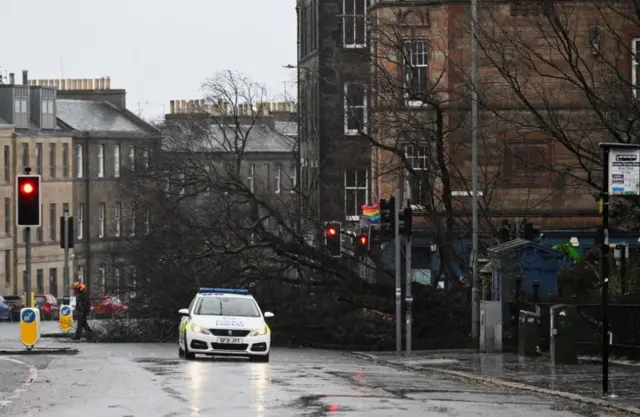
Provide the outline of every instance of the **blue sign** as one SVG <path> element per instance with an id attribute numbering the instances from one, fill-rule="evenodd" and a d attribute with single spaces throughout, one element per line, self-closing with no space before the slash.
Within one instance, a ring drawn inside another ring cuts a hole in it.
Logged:
<path id="1" fill-rule="evenodd" d="M 66 316 L 71 314 L 71 309 L 70 307 L 65 305 L 65 306 L 62 307 L 60 311 L 61 314 Z"/>
<path id="2" fill-rule="evenodd" d="M 34 314 L 36 313 L 31 310 L 27 310 L 23 311 L 21 318 L 23 322 L 28 323 L 32 323 L 35 319 L 36 315 Z"/>

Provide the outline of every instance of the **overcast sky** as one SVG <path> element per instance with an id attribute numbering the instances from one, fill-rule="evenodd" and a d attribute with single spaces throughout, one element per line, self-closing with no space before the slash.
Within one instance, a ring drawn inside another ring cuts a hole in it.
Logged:
<path id="1" fill-rule="evenodd" d="M 295 70 L 283 68 L 284 64 L 296 64 L 296 31 L 295 0 L 181 0 L 112 0 L 107 2 L 92 0 L 0 0 L 0 40 L 0 68 L 16 74 L 16 79 L 21 81 L 21 70 L 28 69 L 31 79 L 63 78 L 97 78 L 110 75 L 113 88 L 125 88 L 128 93 L 128 108 L 137 113 L 140 108 L 144 117 L 156 117 L 169 110 L 169 100 L 201 97 L 201 83 L 217 71 L 228 69 L 237 70 L 266 85 L 274 98 L 282 98 L 287 81 L 287 94 L 292 94 Z"/>

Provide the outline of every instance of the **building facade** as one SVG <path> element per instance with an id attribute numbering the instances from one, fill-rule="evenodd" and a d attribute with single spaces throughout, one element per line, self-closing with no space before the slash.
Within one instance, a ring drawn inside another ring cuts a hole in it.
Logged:
<path id="1" fill-rule="evenodd" d="M 31 169 L 31 173 L 41 175 L 41 226 L 31 231 L 32 253 L 31 276 L 33 290 L 37 293 L 50 293 L 56 296 L 63 294 L 64 252 L 60 247 L 59 218 L 65 209 L 70 209 L 74 200 L 71 164 L 72 137 L 68 133 L 59 131 L 56 118 L 56 89 L 51 87 L 30 86 L 28 73 L 24 70 L 22 84 L 16 84 L 15 76 L 11 74 L 9 84 L 0 85 L 0 139 L 3 151 L 3 183 L 0 188 L 3 199 L 2 221 L 3 229 L 3 255 L 1 261 L 5 294 L 20 294 L 24 291 L 25 261 L 25 231 L 15 225 L 16 197 L 15 181 L 16 175 L 24 173 L 27 167 Z"/>
<path id="2" fill-rule="evenodd" d="M 126 279 L 132 279 L 125 271 L 126 267 L 118 257 L 116 249 L 120 240 L 132 238 L 151 226 L 149 213 L 139 213 L 131 201 L 123 198 L 119 188 L 122 177 L 149 164 L 160 143 L 161 136 L 158 130 L 126 109 L 126 90 L 110 88 L 110 77 L 98 79 L 48 80 L 34 80 L 33 85 L 57 86 L 56 114 L 59 131 L 70 137 L 69 157 L 71 162 L 69 168 L 73 186 L 73 202 L 71 210 L 75 224 L 74 268 L 73 277 L 86 283 L 90 291 L 95 293 L 118 292 L 127 285 Z"/>
<path id="3" fill-rule="evenodd" d="M 300 129 L 300 168 L 301 188 L 308 199 L 303 205 L 308 216 L 321 222 L 335 220 L 352 224 L 359 222 L 362 205 L 373 202 L 371 170 L 371 144 L 367 134 L 370 124 L 370 61 L 367 10 L 367 0 L 299 0 L 297 4 L 298 26 L 298 93 Z"/>

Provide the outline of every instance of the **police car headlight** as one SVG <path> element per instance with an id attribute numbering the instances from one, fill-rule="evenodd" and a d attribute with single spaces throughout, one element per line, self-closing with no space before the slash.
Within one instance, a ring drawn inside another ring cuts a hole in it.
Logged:
<path id="1" fill-rule="evenodd" d="M 191 326 L 191 331 L 202 334 L 206 335 L 210 335 L 210 331 L 194 323 Z"/>
<path id="2" fill-rule="evenodd" d="M 269 333 L 270 331 L 269 327 L 265 323 L 261 328 L 253 330 L 249 335 L 250 336 L 263 336 Z"/>

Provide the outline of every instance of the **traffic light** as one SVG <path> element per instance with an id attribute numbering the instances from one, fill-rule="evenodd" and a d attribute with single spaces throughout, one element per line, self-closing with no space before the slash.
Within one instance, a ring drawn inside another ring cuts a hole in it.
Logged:
<path id="1" fill-rule="evenodd" d="M 328 222 L 325 226 L 324 234 L 325 236 L 325 245 L 329 250 L 330 254 L 334 257 L 341 257 L 342 252 L 341 231 L 341 222 Z"/>
<path id="2" fill-rule="evenodd" d="M 354 255 L 358 258 L 364 257 L 368 253 L 369 249 L 369 237 L 365 234 L 360 234 L 355 237 Z"/>
<path id="3" fill-rule="evenodd" d="M 524 224 L 524 237 L 526 240 L 533 241 L 540 241 L 542 236 L 540 227 L 533 224 L 533 223 L 528 222 Z"/>
<path id="4" fill-rule="evenodd" d="M 16 223 L 18 227 L 41 227 L 41 198 L 40 187 L 41 179 L 40 175 L 17 175 L 16 206 Z"/>
<path id="5" fill-rule="evenodd" d="M 391 197 L 387 199 L 381 199 L 379 203 L 380 211 L 380 225 L 381 233 L 382 237 L 393 238 L 395 233 L 395 197 Z"/>
<path id="6" fill-rule="evenodd" d="M 412 236 L 412 210 L 409 204 L 404 210 L 399 213 L 399 234 L 405 236 Z"/>

